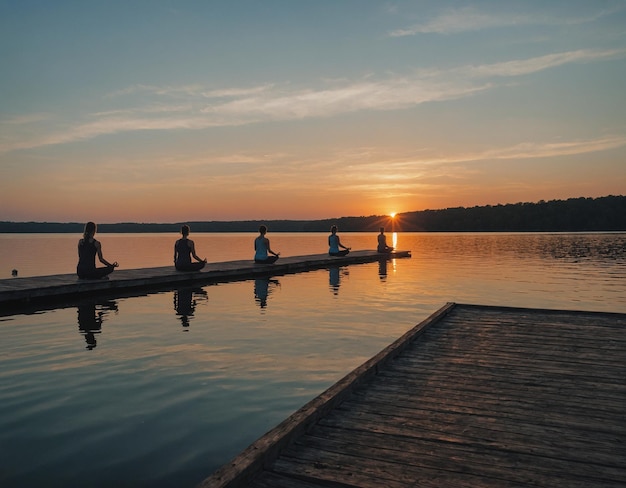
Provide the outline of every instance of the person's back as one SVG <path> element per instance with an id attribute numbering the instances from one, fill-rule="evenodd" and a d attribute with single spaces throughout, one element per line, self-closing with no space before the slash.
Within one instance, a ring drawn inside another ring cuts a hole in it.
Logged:
<path id="1" fill-rule="evenodd" d="M 378 251 L 383 253 L 387 246 L 386 243 L 386 236 L 382 233 L 378 235 Z"/>
<path id="2" fill-rule="evenodd" d="M 204 268 L 207 259 L 202 259 L 197 256 L 194 242 L 188 238 L 190 231 L 189 225 L 184 224 L 181 228 L 182 237 L 175 242 L 174 249 L 174 260 L 175 268 L 179 271 L 199 271 Z M 198 262 L 192 262 L 192 257 L 197 261 Z"/>
<path id="3" fill-rule="evenodd" d="M 77 267 L 77 271 L 79 276 L 93 272 L 96 268 L 95 261 L 97 250 L 95 243 L 95 239 L 82 238 L 79 242 L 78 248 L 79 260 Z"/>
<path id="4" fill-rule="evenodd" d="M 342 244 L 340 239 L 337 233 L 337 226 L 333 225 L 331 228 L 331 233 L 328 237 L 329 251 L 329 255 L 334 256 L 344 256 L 349 253 L 350 249 Z M 342 250 L 339 249 L 342 248 Z"/>
<path id="5" fill-rule="evenodd" d="M 175 242 L 176 258 L 175 266 L 187 265 L 191 264 L 191 249 L 189 245 L 189 240 L 185 238 L 181 238 Z"/>
<path id="6" fill-rule="evenodd" d="M 386 237 L 384 233 L 384 228 L 380 227 L 380 233 L 378 236 L 378 243 L 377 252 L 383 253 L 387 253 L 392 252 L 394 248 L 387 245 L 386 241 Z"/>
<path id="7" fill-rule="evenodd" d="M 339 239 L 337 235 L 333 233 L 333 234 L 329 235 L 328 239 L 329 245 L 329 254 L 338 253 L 339 253 Z"/>
<path id="8" fill-rule="evenodd" d="M 266 264 L 271 264 L 275 262 L 279 257 L 279 253 L 274 252 L 271 248 L 269 240 L 265 235 L 267 231 L 266 226 L 262 225 L 259 228 L 259 235 L 254 241 L 254 246 L 255 252 L 254 259 L 255 263 Z M 274 256 L 269 256 L 270 253 Z"/>
<path id="9" fill-rule="evenodd" d="M 108 275 L 118 266 L 118 262 L 110 263 L 104 259 L 100 242 L 96 240 L 94 236 L 96 232 L 97 227 L 94 222 L 88 222 L 85 226 L 85 230 L 82 237 L 78 243 L 78 254 L 79 258 L 77 266 L 77 274 L 80 279 L 108 279 Z M 104 267 L 97 268 L 95 262 L 96 255 Z"/>
<path id="10" fill-rule="evenodd" d="M 255 253 L 254 260 L 266 260 L 268 257 L 268 251 L 267 240 L 262 234 L 255 239 Z"/>

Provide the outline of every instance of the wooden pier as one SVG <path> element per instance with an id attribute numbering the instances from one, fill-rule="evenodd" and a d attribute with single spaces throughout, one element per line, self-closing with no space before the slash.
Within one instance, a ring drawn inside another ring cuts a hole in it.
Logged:
<path id="1" fill-rule="evenodd" d="M 380 253 L 370 250 L 356 250 L 345 256 L 331 256 L 324 254 L 282 257 L 274 264 L 256 264 L 251 260 L 246 260 L 212 263 L 208 263 L 203 270 L 196 272 L 179 272 L 172 266 L 137 269 L 117 269 L 105 280 L 79 280 L 75 273 L 69 274 L 6 279 L 0 280 L 0 306 L 8 306 L 44 300 L 51 300 L 71 296 L 123 291 L 185 283 L 214 282 L 253 278 L 258 276 L 277 275 L 300 272 L 329 267 L 370 262 L 382 259 L 390 259 L 411 257 L 410 251 L 397 250 L 391 253 Z"/>
<path id="2" fill-rule="evenodd" d="M 538 487 L 601 488 L 626 486 L 626 314 L 540 310 L 448 304 L 284 421 L 203 482 L 202 488 L 232 487 L 277 488 L 365 487 L 369 488 L 440 487 Z"/>

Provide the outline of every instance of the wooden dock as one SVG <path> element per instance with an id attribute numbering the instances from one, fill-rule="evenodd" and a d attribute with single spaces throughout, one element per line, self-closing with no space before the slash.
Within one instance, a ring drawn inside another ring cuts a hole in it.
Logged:
<path id="1" fill-rule="evenodd" d="M 275 488 L 367 487 L 375 488 L 432 487 L 540 487 L 601 488 L 626 486 L 626 314 L 540 310 L 448 304 L 276 427 L 203 482 L 202 488 L 230 487 Z"/>
<path id="2" fill-rule="evenodd" d="M 329 267 L 370 262 L 382 259 L 390 259 L 411 257 L 410 251 L 397 251 L 387 254 L 382 254 L 372 250 L 358 250 L 342 257 L 322 254 L 286 257 L 281 257 L 276 263 L 267 265 L 256 264 L 251 260 L 246 260 L 212 263 L 208 263 L 203 270 L 196 272 L 179 272 L 172 266 L 137 269 L 117 269 L 110 275 L 108 280 L 79 280 L 75 273 L 69 274 L 6 279 L 0 280 L 0 305 L 10 306 L 16 304 L 107 292 L 115 292 L 184 283 L 213 282 L 252 278 L 258 276 L 287 274 Z"/>

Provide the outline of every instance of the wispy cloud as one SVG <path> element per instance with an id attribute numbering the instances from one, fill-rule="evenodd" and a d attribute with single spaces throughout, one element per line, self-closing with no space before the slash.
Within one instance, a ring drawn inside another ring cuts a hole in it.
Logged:
<path id="1" fill-rule="evenodd" d="M 369 147 L 366 151 L 354 151 L 354 158 L 341 154 L 329 160 L 328 168 L 338 167 L 334 162 L 341 161 L 342 173 L 341 191 L 359 193 L 368 192 L 372 194 L 392 194 L 397 197 L 401 196 L 403 190 L 415 195 L 422 188 L 431 186 L 433 180 L 444 179 L 447 186 L 452 179 L 474 178 L 479 171 L 474 163 L 481 162 L 505 162 L 510 160 L 541 159 L 586 154 L 615 149 L 626 146 L 626 135 L 610 135 L 593 139 L 573 140 L 541 143 L 527 142 L 480 151 L 467 152 L 455 154 L 447 152 L 445 156 L 429 156 L 426 150 L 421 151 L 419 155 L 396 155 L 390 158 L 387 152 L 379 154 Z M 454 171 L 450 172 L 449 165 L 454 165 Z"/>
<path id="2" fill-rule="evenodd" d="M 545 143 L 531 143 L 533 142 L 522 143 L 506 148 L 486 151 L 476 155 L 475 159 L 487 160 L 492 159 L 501 159 L 499 160 L 511 159 L 544 158 L 582 154 L 602 151 L 619 148 L 626 146 L 626 135 L 613 135 L 595 139 L 553 142 Z"/>
<path id="3" fill-rule="evenodd" d="M 201 112 L 241 120 L 246 119 L 250 122 L 265 120 L 284 120 L 301 119 L 309 117 L 327 117 L 362 110 L 390 110 L 406 108 L 428 102 L 454 99 L 466 96 L 488 88 L 488 85 L 444 84 L 409 78 L 395 78 L 377 82 L 358 82 L 339 87 L 320 90 L 307 90 L 284 93 L 269 93 L 264 96 L 242 98 L 225 103 L 208 106 Z"/>
<path id="4" fill-rule="evenodd" d="M 110 98 L 115 98 L 129 95 L 142 94 L 177 96 L 193 96 L 198 94 L 204 88 L 200 85 L 185 85 L 176 87 L 168 86 L 162 86 L 162 87 L 151 85 L 137 84 L 105 95 Z"/>
<path id="5" fill-rule="evenodd" d="M 520 76 L 537 72 L 567 64 L 574 63 L 583 63 L 595 61 L 614 59 L 620 59 L 626 57 L 626 49 L 596 50 L 587 49 L 546 55 L 523 60 L 514 60 L 498 63 L 475 66 L 464 67 L 459 69 L 469 75 L 477 77 L 491 77 L 496 76 L 507 77 Z"/>
<path id="6" fill-rule="evenodd" d="M 431 33 L 440 34 L 454 34 L 477 31 L 486 29 L 501 28 L 526 25 L 542 25 L 546 26 L 569 25 L 578 25 L 595 21 L 624 8 L 617 7 L 613 9 L 599 11 L 584 17 L 577 17 L 541 15 L 533 15 L 522 13 L 499 13 L 485 12 L 473 7 L 466 7 L 455 9 L 450 9 L 431 19 L 421 23 L 417 23 L 405 28 L 397 29 L 388 34 L 392 37 L 400 37 Z"/>
<path id="7" fill-rule="evenodd" d="M 3 130 L 0 136 L 0 152 L 87 140 L 101 135 L 135 131 L 174 130 L 194 130 L 222 126 L 235 126 L 256 123 L 330 117 L 363 110 L 375 111 L 406 109 L 430 102 L 448 101 L 468 97 L 496 86 L 496 78 L 521 76 L 572 63 L 582 63 L 626 57 L 626 49 L 616 50 L 582 50 L 551 54 L 533 58 L 473 66 L 462 66 L 446 70 L 417 71 L 411 75 L 393 76 L 378 80 L 371 76 L 356 81 L 342 80 L 328 81 L 320 88 L 297 89 L 287 85 L 266 84 L 258 86 L 217 90 L 195 85 L 179 87 L 161 87 L 138 85 L 117 92 L 116 97 L 129 95 L 122 108 L 113 107 L 93 113 L 76 116 L 82 123 L 70 123 L 54 119 L 48 114 L 37 114 L 0 121 Z M 129 96 L 137 91 L 150 96 L 137 99 Z"/>
<path id="8" fill-rule="evenodd" d="M 172 98 L 179 98 L 183 97 L 188 98 L 228 98 L 255 95 L 272 89 L 274 85 L 268 84 L 258 86 L 208 90 L 204 86 L 200 85 L 168 86 L 158 86 L 141 84 L 137 84 L 108 94 L 107 98 L 116 98 L 139 94 L 165 97 Z"/>
<path id="9" fill-rule="evenodd" d="M 44 113 L 33 113 L 35 114 L 19 115 L 11 116 L 0 120 L 0 127 L 5 126 L 4 127 L 25 125 L 42 122 L 50 118 L 52 114 Z"/>
<path id="10" fill-rule="evenodd" d="M 529 159 L 537 159 L 584 154 L 615 149 L 626 146 L 626 133 L 616 135 L 608 135 L 592 139 L 585 139 L 550 142 L 523 142 L 509 146 L 499 147 L 482 151 L 467 152 L 455 154 L 448 152 L 442 157 L 421 154 L 415 157 L 405 156 L 399 156 L 391 160 L 375 154 L 370 154 L 368 164 L 373 172 L 375 167 L 384 167 L 387 176 L 396 172 L 405 176 L 411 173 L 411 169 L 418 172 L 431 165 L 438 168 L 443 164 L 471 163 L 478 161 L 487 161 Z M 361 173 L 364 167 L 359 167 Z"/>

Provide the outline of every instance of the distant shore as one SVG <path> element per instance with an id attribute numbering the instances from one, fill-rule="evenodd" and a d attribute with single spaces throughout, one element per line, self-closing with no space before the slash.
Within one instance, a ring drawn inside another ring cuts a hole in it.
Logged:
<path id="1" fill-rule="evenodd" d="M 592 198 L 581 197 L 564 200 L 541 201 L 534 203 L 520 203 L 491 206 L 463 207 L 400 213 L 393 217 L 380 215 L 314 220 L 281 220 L 205 221 L 162 223 L 124 223 L 98 224 L 99 233 L 135 233 L 178 232 L 183 223 L 190 224 L 194 232 L 256 232 L 260 224 L 268 225 L 272 232 L 327 232 L 332 224 L 338 225 L 341 232 L 376 232 L 382 225 L 387 231 L 410 232 L 571 232 L 594 231 L 626 231 L 626 196 L 611 196 Z M 84 222 L 20 222 L 0 221 L 0 233 L 79 233 L 83 232 Z"/>

